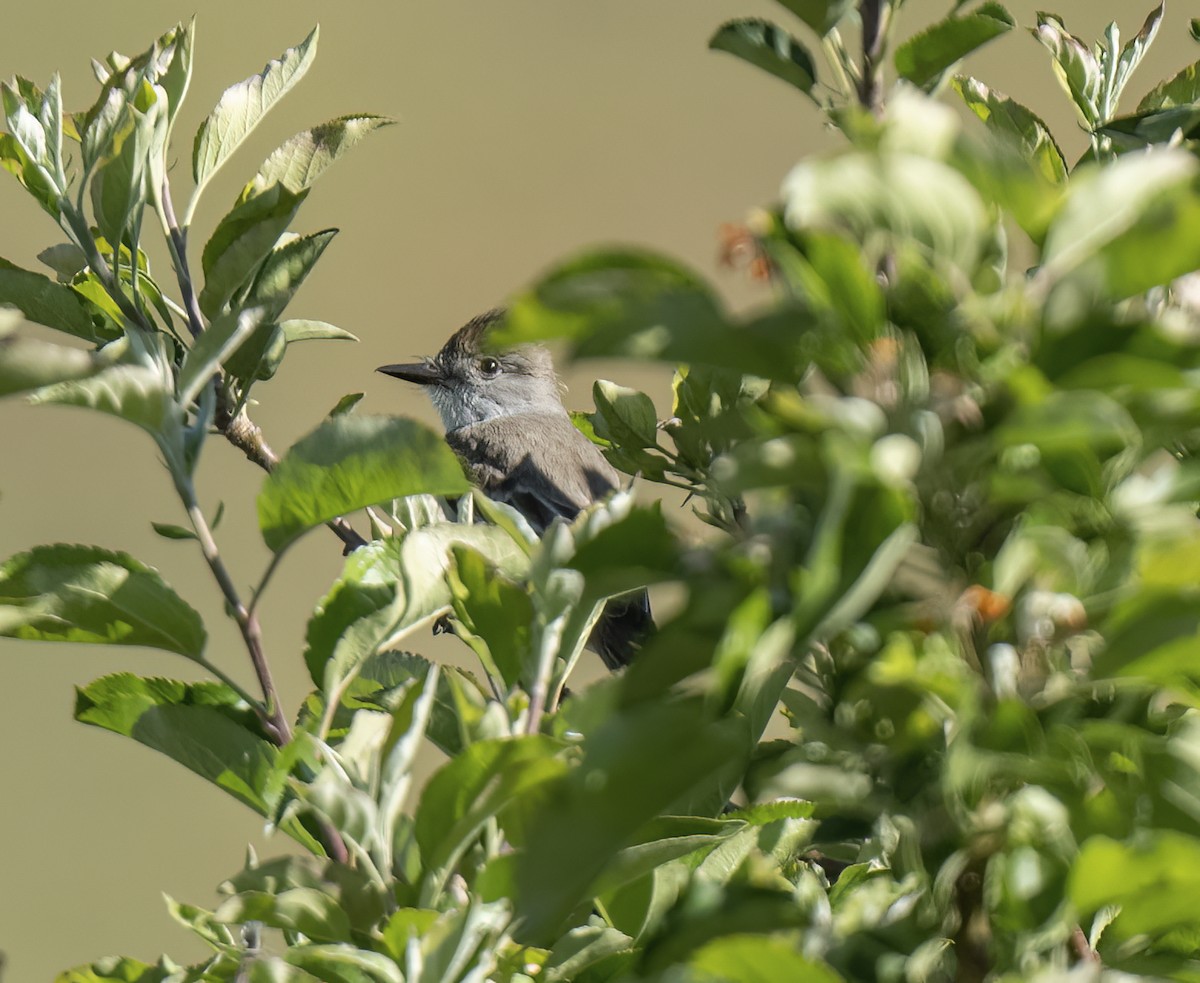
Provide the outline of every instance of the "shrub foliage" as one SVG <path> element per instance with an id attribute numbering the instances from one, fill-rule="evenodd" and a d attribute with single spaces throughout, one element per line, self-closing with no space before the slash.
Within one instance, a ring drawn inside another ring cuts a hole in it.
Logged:
<path id="1" fill-rule="evenodd" d="M 0 565 L 0 634 L 30 640 L 154 646 L 199 664 L 212 682 L 108 675 L 78 690 L 76 718 L 152 746 L 215 784 L 304 848 L 233 872 L 214 911 L 171 901 L 173 917 L 212 946 L 200 965 L 116 957 L 65 972 L 60 981 L 716 981 L 1200 979 L 1200 464 L 1200 320 L 1192 271 L 1200 267 L 1200 63 L 1151 88 L 1129 116 L 1118 105 L 1164 14 L 1161 4 L 1125 44 L 1115 25 L 1089 46 L 1048 13 L 1033 27 L 1090 141 L 1073 165 L 1037 114 L 957 68 L 967 54 L 1015 27 L 1000 3 L 957 3 L 948 17 L 901 42 L 900 0 L 779 0 L 811 43 L 759 18 L 721 26 L 710 45 L 766 71 L 814 101 L 846 138 L 837 153 L 804 159 L 783 179 L 779 200 L 726 233 L 725 257 L 771 285 L 771 302 L 746 316 L 730 313 L 702 277 L 660 254 L 597 250 L 564 262 L 514 298 L 499 341 L 562 340 L 576 358 L 621 356 L 676 365 L 671 414 L 661 421 L 647 396 L 602 380 L 577 423 L 625 473 L 683 489 L 713 533 L 697 539 L 626 491 L 537 537 L 518 513 L 473 494 L 441 438 L 409 420 L 355 415 L 351 396 L 278 460 L 246 412 L 297 340 L 347 338 L 346 331 L 284 312 L 335 233 L 289 231 L 317 176 L 387 119 L 351 114 L 290 137 L 261 164 L 201 250 L 189 253 L 188 226 L 210 178 L 314 60 L 317 32 L 223 95 L 193 139 L 191 200 L 177 212 L 166 162 L 192 65 L 192 26 L 176 26 L 140 55 L 95 63 L 100 93 L 86 112 L 65 112 L 59 82 L 5 84 L 0 158 L 66 237 L 40 254 L 52 275 L 0 265 L 0 393 L 107 413 L 143 429 L 166 465 L 188 524 L 155 526 L 164 537 L 195 540 L 240 630 L 260 688 L 247 693 L 209 659 L 202 619 L 159 573 L 124 553 L 96 546 L 38 546 Z M 259 627 L 256 603 L 292 542 L 326 523 L 349 548 L 344 568 L 307 624 L 304 658 L 314 687 L 298 711 L 279 705 Z M 211 435 L 224 436 L 269 472 L 256 504 L 271 562 L 252 595 L 240 595 L 192 483 Z M 626 673 L 562 697 L 604 599 L 666 582 L 684 598 Z M 409 651 L 441 619 L 478 658 L 473 673 L 434 664 Z M 413 761 L 429 741 L 449 757 L 422 789 L 413 784 Z M 140 245 L 162 233 L 172 269 L 153 272 Z M 24 318 L 68 335 L 59 344 L 19 329 Z M 368 538 L 342 518 L 367 508 Z"/>

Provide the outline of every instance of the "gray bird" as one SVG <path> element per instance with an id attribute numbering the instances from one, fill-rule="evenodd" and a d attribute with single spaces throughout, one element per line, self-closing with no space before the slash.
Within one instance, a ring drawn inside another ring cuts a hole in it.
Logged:
<path id="1" fill-rule="evenodd" d="M 516 508 L 540 535 L 556 517 L 571 521 L 582 509 L 616 489 L 620 478 L 595 445 L 574 427 L 560 397 L 560 388 L 548 350 L 531 344 L 499 352 L 486 351 L 483 340 L 488 329 L 502 319 L 505 311 L 496 309 L 477 316 L 452 335 L 437 355 L 415 363 L 380 366 L 378 372 L 423 386 L 441 416 L 449 446 L 461 457 L 478 487 L 491 498 Z M 610 600 L 588 643 L 610 670 L 627 665 L 653 627 L 647 595 L 642 591 Z"/>

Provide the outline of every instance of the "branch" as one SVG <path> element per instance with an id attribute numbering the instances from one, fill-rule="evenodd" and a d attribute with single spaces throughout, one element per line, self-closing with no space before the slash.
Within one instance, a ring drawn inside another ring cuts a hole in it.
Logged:
<path id="1" fill-rule="evenodd" d="M 877 115 L 882 110 L 882 57 L 886 34 L 884 27 L 884 0 L 861 0 L 860 13 L 862 28 L 863 69 L 859 84 L 859 101 L 864 108 Z"/>

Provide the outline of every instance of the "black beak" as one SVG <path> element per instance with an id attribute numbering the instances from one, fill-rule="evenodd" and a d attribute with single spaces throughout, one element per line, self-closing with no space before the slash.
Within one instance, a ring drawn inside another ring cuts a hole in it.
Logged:
<path id="1" fill-rule="evenodd" d="M 419 385 L 439 384 L 442 380 L 442 374 L 435 364 L 427 362 L 419 362 L 420 363 L 386 365 L 378 367 L 377 372 Z"/>

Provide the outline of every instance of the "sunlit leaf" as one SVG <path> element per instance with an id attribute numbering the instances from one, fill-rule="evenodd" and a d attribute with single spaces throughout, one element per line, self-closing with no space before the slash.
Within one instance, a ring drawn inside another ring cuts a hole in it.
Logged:
<path id="1" fill-rule="evenodd" d="M 265 115 L 304 75 L 315 58 L 319 29 L 315 28 L 297 47 L 287 49 L 280 57 L 269 62 L 261 72 L 227 89 L 197 132 L 193 152 L 193 176 L 198 189 L 204 185 L 253 130 Z"/>
<path id="2" fill-rule="evenodd" d="M 949 69 L 966 55 L 1014 27 L 1016 23 L 1000 3 L 988 2 L 966 14 L 953 14 L 904 42 L 896 51 L 894 60 L 899 76 L 928 91 L 935 88 Z"/>
<path id="3" fill-rule="evenodd" d="M 277 553 L 310 528 L 351 511 L 389 499 L 422 493 L 452 495 L 461 494 L 470 488 L 456 457 L 437 434 L 411 420 L 343 414 L 326 420 L 315 431 L 294 445 L 267 479 L 258 499 L 259 523 L 268 546 Z"/>
<path id="4" fill-rule="evenodd" d="M 338 159 L 374 131 L 396 122 L 391 118 L 374 115 L 354 115 L 331 120 L 295 135 L 270 154 L 244 192 L 245 198 L 262 193 L 278 182 L 293 193 L 298 193 L 311 187 L 320 176 Z"/>
<path id="5" fill-rule="evenodd" d="M 160 648 L 192 658 L 201 657 L 207 637 L 199 616 L 155 572 L 126 554 L 85 546 L 40 546 L 11 558 L 0 567 L 0 634 L 23 639 L 135 645 Z"/>

